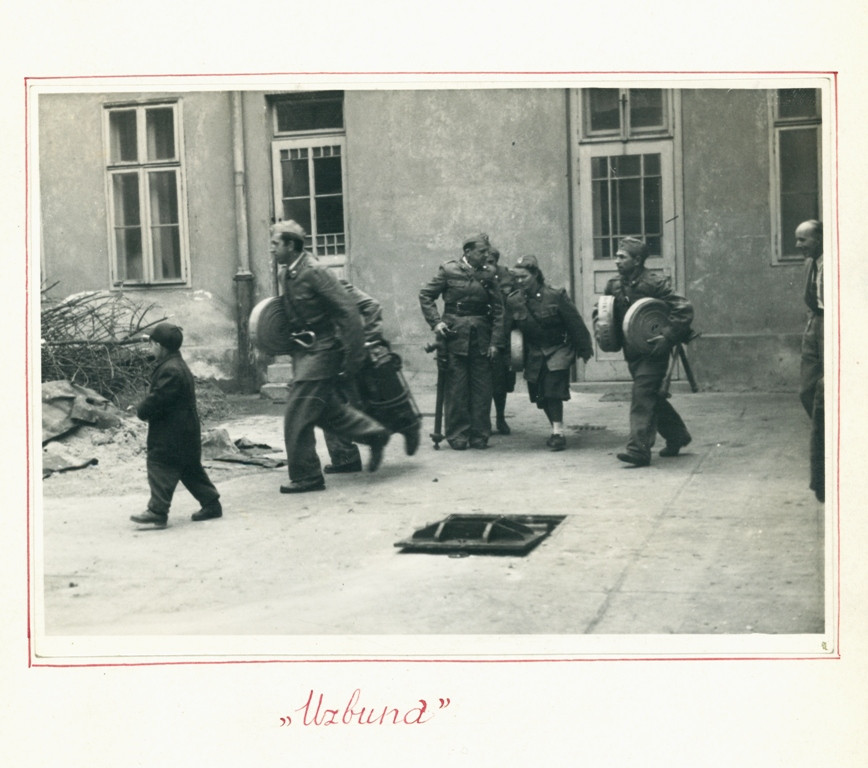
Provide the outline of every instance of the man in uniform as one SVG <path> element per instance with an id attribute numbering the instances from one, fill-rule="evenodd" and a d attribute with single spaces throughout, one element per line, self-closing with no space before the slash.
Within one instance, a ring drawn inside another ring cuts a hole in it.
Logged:
<path id="1" fill-rule="evenodd" d="M 342 389 L 351 403 L 365 412 L 382 420 L 383 425 L 393 431 L 399 431 L 404 437 L 406 455 L 413 455 L 417 450 L 420 440 L 421 416 L 400 372 L 400 359 L 392 353 L 388 342 L 383 335 L 382 309 L 380 303 L 363 291 L 344 279 L 338 280 L 348 292 L 355 304 L 362 320 L 367 360 L 365 370 L 373 375 L 366 378 L 364 371 L 357 380 L 342 381 Z M 324 435 L 331 462 L 323 468 L 324 474 L 348 473 L 361 471 L 362 463 L 358 448 L 352 441 L 326 431 Z M 404 390 L 400 395 L 391 397 L 387 407 L 366 401 L 365 395 L 370 395 L 371 377 L 379 384 L 378 377 L 374 373 L 384 371 L 391 394 L 400 389 Z"/>
<path id="2" fill-rule="evenodd" d="M 290 483 L 279 488 L 283 494 L 323 490 L 325 483 L 316 449 L 314 431 L 315 426 L 351 441 L 369 445 L 371 449 L 369 471 L 375 471 L 379 467 L 390 433 L 381 424 L 350 405 L 340 389 L 340 376 L 353 376 L 361 367 L 365 359 L 363 328 L 358 309 L 351 296 L 334 275 L 319 265 L 315 258 L 304 250 L 305 230 L 293 220 L 274 224 L 271 231 L 270 252 L 279 266 L 278 278 L 281 288 L 281 298 L 295 343 L 292 353 L 293 379 L 289 392 L 284 422 L 284 431 Z"/>
<path id="3" fill-rule="evenodd" d="M 647 340 L 652 343 L 651 351 L 643 354 L 624 344 L 624 354 L 633 382 L 630 413 L 630 436 L 625 452 L 617 454 L 617 458 L 633 467 L 642 467 L 650 464 L 651 452 L 658 431 L 667 443 L 660 453 L 662 457 L 677 456 L 681 448 L 692 441 L 682 419 L 666 398 L 660 395 L 660 387 L 666 375 L 673 345 L 688 339 L 693 315 L 692 304 L 672 290 L 669 278 L 651 272 L 644 267 L 648 252 L 646 243 L 634 237 L 626 237 L 620 241 L 615 260 L 619 276 L 609 280 L 604 293 L 615 297 L 614 310 L 616 328 L 621 329 L 625 314 L 632 303 L 644 297 L 660 299 L 667 304 L 669 311 L 669 324 L 660 335 Z"/>
<path id="4" fill-rule="evenodd" d="M 515 372 L 510 368 L 509 337 L 512 324 L 505 298 L 514 290 L 515 280 L 509 268 L 499 264 L 500 253 L 498 249 L 490 247 L 486 263 L 494 272 L 494 280 L 500 290 L 501 296 L 504 303 L 504 343 L 499 349 L 498 355 L 491 360 L 492 376 L 492 397 L 496 415 L 495 428 L 500 435 L 509 435 L 511 431 L 509 426 L 505 419 L 505 409 L 507 394 L 514 391 L 516 376 Z"/>
<path id="5" fill-rule="evenodd" d="M 824 339 L 823 266 L 823 227 L 821 221 L 809 220 L 798 225 L 795 234 L 796 248 L 805 258 L 805 302 L 808 308 L 807 324 L 803 336 L 801 351 L 801 366 L 800 399 L 811 420 L 810 451 L 810 488 L 820 502 L 824 502 L 825 482 L 824 407 Z"/>
<path id="6" fill-rule="evenodd" d="M 419 298 L 423 316 L 438 337 L 445 343 L 448 360 L 445 396 L 445 429 L 447 441 L 453 449 L 486 448 L 491 431 L 490 416 L 492 397 L 490 360 L 498 354 L 499 347 L 504 344 L 503 305 L 499 289 L 493 281 L 493 272 L 485 263 L 489 248 L 487 235 L 479 234 L 464 240 L 462 258 L 442 263 L 437 274 L 420 291 Z M 435 301 L 442 296 L 444 304 L 442 316 L 438 311 Z"/>

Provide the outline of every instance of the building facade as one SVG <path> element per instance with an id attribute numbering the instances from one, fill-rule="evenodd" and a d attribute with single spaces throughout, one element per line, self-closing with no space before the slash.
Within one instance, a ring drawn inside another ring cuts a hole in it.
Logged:
<path id="1" fill-rule="evenodd" d="M 702 386 L 717 389 L 794 389 L 798 380 L 802 263 L 794 249 L 793 231 L 801 219 L 821 218 L 823 125 L 820 88 L 761 89 L 605 87 L 310 91 L 212 91 L 39 94 L 36 105 L 41 279 L 63 295 L 85 290 L 122 290 L 165 313 L 186 330 L 185 349 L 195 374 L 256 388 L 261 366 L 245 335 L 250 306 L 277 291 L 268 251 L 268 229 L 273 221 L 294 217 L 309 231 L 309 250 L 383 303 L 386 332 L 410 371 L 434 369 L 423 348 L 432 336 L 419 311 L 418 290 L 444 260 L 458 256 L 463 236 L 486 231 L 509 266 L 522 254 L 535 253 L 549 283 L 568 287 L 586 321 L 614 268 L 612 257 L 620 235 L 642 236 L 652 252 L 647 265 L 668 274 L 695 305 L 698 339 L 690 346 L 691 361 Z M 575 372 L 579 381 L 606 381 L 630 378 L 618 354 L 599 353 Z"/>

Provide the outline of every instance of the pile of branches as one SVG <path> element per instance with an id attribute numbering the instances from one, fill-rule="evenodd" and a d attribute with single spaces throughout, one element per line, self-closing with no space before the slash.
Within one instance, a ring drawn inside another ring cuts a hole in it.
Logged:
<path id="1" fill-rule="evenodd" d="M 149 329 L 167 318 L 153 320 L 148 317 L 155 305 L 144 306 L 121 293 L 101 291 L 78 293 L 60 300 L 52 300 L 46 295 L 57 283 L 41 288 L 41 357 L 43 382 L 64 379 L 92 389 L 119 405 L 123 396 L 146 388 L 153 365 L 147 358 L 143 337 Z"/>

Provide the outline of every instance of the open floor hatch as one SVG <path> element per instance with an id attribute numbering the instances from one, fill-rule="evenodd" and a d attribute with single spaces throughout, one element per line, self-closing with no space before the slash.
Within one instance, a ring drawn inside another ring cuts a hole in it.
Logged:
<path id="1" fill-rule="evenodd" d="M 551 533 L 558 524 L 564 519 L 565 515 L 525 515 L 453 514 L 438 522 L 426 526 L 416 531 L 411 537 L 395 543 L 395 546 L 410 552 L 436 552 L 453 553 L 458 552 L 482 554 L 525 554 Z"/>

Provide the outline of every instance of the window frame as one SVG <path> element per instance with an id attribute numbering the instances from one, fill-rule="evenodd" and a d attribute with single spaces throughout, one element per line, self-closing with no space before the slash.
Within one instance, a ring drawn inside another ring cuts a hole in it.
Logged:
<path id="1" fill-rule="evenodd" d="M 266 96 L 271 114 L 271 120 L 272 134 L 274 138 L 292 138 L 301 136 L 346 135 L 346 124 L 344 108 L 345 103 L 344 91 L 313 91 L 305 92 L 270 94 Z M 278 122 L 278 105 L 293 102 L 325 100 L 330 98 L 340 102 L 341 108 L 341 126 L 337 127 L 333 126 L 322 128 L 311 128 L 300 130 L 280 130 Z"/>
<path id="2" fill-rule="evenodd" d="M 328 264 L 342 262 L 348 257 L 349 243 L 347 219 L 347 194 L 346 137 L 341 133 L 326 135 L 320 134 L 314 135 L 285 135 L 274 139 L 272 143 L 272 161 L 274 168 L 279 168 L 281 163 L 280 152 L 295 149 L 304 149 L 310 152 L 315 148 L 331 145 L 340 146 L 341 171 L 341 196 L 343 220 L 343 252 L 332 254 L 321 253 L 316 238 L 323 235 L 316 229 L 317 214 L 315 202 L 316 194 L 313 158 L 309 155 L 307 159 L 310 184 L 309 202 L 310 200 L 311 229 L 305 240 L 305 248 L 317 258 Z M 275 221 L 283 221 L 283 195 L 279 182 L 282 178 L 282 173 L 273 173 L 275 210 Z"/>
<path id="3" fill-rule="evenodd" d="M 330 268 L 340 277 L 344 277 L 350 261 L 351 242 L 350 235 L 350 207 L 348 191 L 347 140 L 345 105 L 345 92 L 336 90 L 298 93 L 274 93 L 265 95 L 271 114 L 272 139 L 271 146 L 273 191 L 272 196 L 273 209 L 272 214 L 273 223 L 284 219 L 283 196 L 281 187 L 282 175 L 280 156 L 281 150 L 303 148 L 309 150 L 331 144 L 340 146 L 341 168 L 341 193 L 343 224 L 343 252 L 332 254 L 321 254 L 315 239 L 320 234 L 312 226 L 304 245 L 321 263 Z M 332 127 L 294 131 L 278 131 L 277 117 L 278 105 L 302 98 L 313 98 L 321 94 L 328 94 L 341 101 L 341 127 Z M 316 221 L 315 205 L 311 204 L 311 223 Z M 316 197 L 312 194 L 310 198 L 312 204 Z M 316 190 L 312 184 L 311 190 Z"/>
<path id="4" fill-rule="evenodd" d="M 181 99 L 156 99 L 130 102 L 112 102 L 104 104 L 102 118 L 105 183 L 107 207 L 107 233 L 110 258 L 110 281 L 112 289 L 142 289 L 190 285 L 190 255 L 187 216 L 187 205 L 183 134 L 182 103 Z M 179 259 L 180 276 L 168 278 L 156 278 L 153 230 L 156 225 L 153 221 L 149 176 L 153 174 L 170 171 L 174 174 L 177 203 Z M 143 274 L 141 279 L 120 278 L 124 271 L 121 267 L 116 237 L 117 212 L 115 206 L 114 179 L 117 175 L 135 173 L 138 181 L 139 213 L 142 243 Z M 147 160 L 147 112 L 156 108 L 171 108 L 174 152 L 171 158 Z M 135 160 L 112 160 L 111 115 L 120 111 L 134 111 L 136 116 L 136 142 L 137 152 Z"/>
<path id="5" fill-rule="evenodd" d="M 591 130 L 591 111 L 590 98 L 591 92 L 600 88 L 581 88 L 581 132 L 580 143 L 623 141 L 654 140 L 673 137 L 675 119 L 673 89 L 649 89 L 638 87 L 620 87 L 607 90 L 618 90 L 620 103 L 624 104 L 627 120 L 619 119 L 619 129 Z M 663 124 L 659 126 L 633 128 L 629 123 L 630 107 L 630 92 L 634 90 L 660 90 L 662 95 L 662 110 Z"/>
<path id="6" fill-rule="evenodd" d="M 783 217 L 780 138 L 785 132 L 812 128 L 816 131 L 817 165 L 817 187 L 816 192 L 818 217 L 822 217 L 823 205 L 823 194 L 822 169 L 823 155 L 822 106 L 823 90 L 818 88 L 804 88 L 816 92 L 816 114 L 812 116 L 779 117 L 780 91 L 789 89 L 770 89 L 768 103 L 769 123 L 770 191 L 770 208 L 772 243 L 771 265 L 776 266 L 785 266 L 803 263 L 804 257 L 792 248 L 793 253 L 787 253 L 787 243 L 794 241 L 794 232 L 787 233 L 783 231 Z"/>

